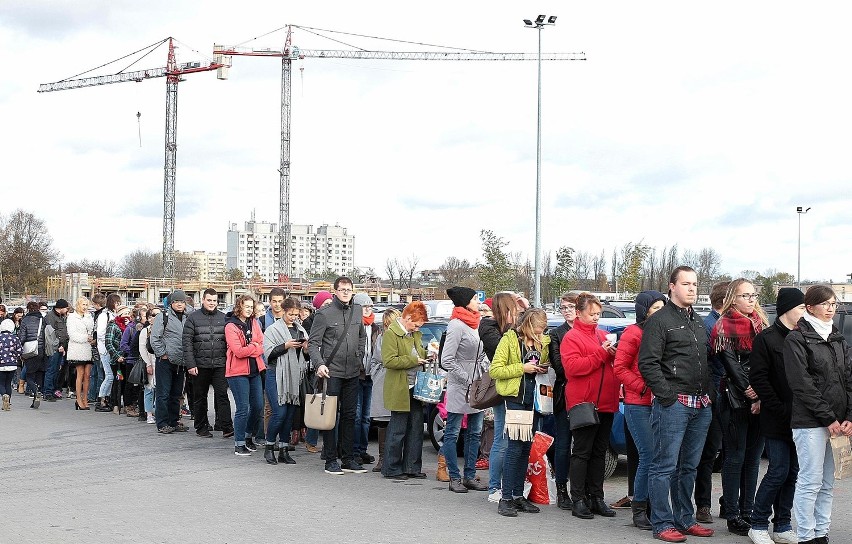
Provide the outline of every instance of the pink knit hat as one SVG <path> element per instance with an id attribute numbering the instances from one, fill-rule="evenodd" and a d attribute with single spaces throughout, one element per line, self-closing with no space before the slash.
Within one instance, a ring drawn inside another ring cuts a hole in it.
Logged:
<path id="1" fill-rule="evenodd" d="M 314 297 L 312 303 L 314 307 L 318 310 L 321 308 L 323 303 L 327 300 L 332 298 L 332 294 L 328 291 L 323 290 L 318 292 Z"/>

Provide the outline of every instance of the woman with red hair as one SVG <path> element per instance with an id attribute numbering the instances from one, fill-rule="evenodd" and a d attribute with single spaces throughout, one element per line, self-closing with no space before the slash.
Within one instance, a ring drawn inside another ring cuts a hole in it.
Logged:
<path id="1" fill-rule="evenodd" d="M 427 320 L 426 307 L 421 301 L 414 301 L 405 307 L 400 318 L 393 322 L 385 332 L 381 346 L 382 363 L 386 369 L 384 384 L 384 406 L 392 412 L 386 433 L 382 470 L 383 477 L 404 481 L 409 478 L 424 479 L 426 475 L 422 470 L 423 424 L 423 404 L 412 396 L 416 372 L 426 361 L 426 354 L 419 329 Z"/>

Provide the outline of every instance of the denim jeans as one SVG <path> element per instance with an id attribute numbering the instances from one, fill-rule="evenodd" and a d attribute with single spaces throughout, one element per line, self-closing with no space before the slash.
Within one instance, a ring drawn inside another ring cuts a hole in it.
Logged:
<path id="1" fill-rule="evenodd" d="M 797 535 L 800 542 L 828 535 L 833 497 L 834 475 L 834 464 L 833 453 L 829 440 L 830 435 L 827 427 L 792 429 L 799 465 L 798 478 L 796 482 L 793 508 L 797 526 Z"/>
<path id="2" fill-rule="evenodd" d="M 105 378 L 103 367 L 99 361 L 97 361 L 92 365 L 90 375 L 90 384 L 88 394 L 88 400 L 93 403 L 99 395 L 101 385 Z"/>
<path id="3" fill-rule="evenodd" d="M 752 528 L 759 530 L 768 530 L 769 516 L 774 511 L 773 524 L 774 532 L 778 533 L 787 531 L 791 529 L 791 512 L 793 504 L 795 488 L 799 467 L 794 443 L 790 441 L 772 438 L 765 438 L 766 448 L 769 459 L 768 469 L 761 482 L 756 494 L 751 519 Z"/>
<path id="4" fill-rule="evenodd" d="M 417 474 L 422 472 L 423 426 L 423 407 L 420 401 L 412 397 L 413 390 L 409 389 L 410 410 L 408 412 L 392 411 L 390 420 L 386 431 L 384 456 L 382 470 L 382 474 L 386 476 L 395 476 L 401 474 Z"/>
<path id="5" fill-rule="evenodd" d="M 711 422 L 709 426 L 707 435 L 699 464 L 697 469 L 694 494 L 696 507 L 712 507 L 713 471 L 717 456 L 722 445 L 722 434 L 719 413 L 718 414 L 719 407 L 718 403 L 711 406 Z"/>
<path id="6" fill-rule="evenodd" d="M 474 479 L 476 475 L 475 465 L 477 458 L 484 416 L 484 412 L 467 414 L 467 426 L 464 430 L 464 459 L 463 478 L 468 479 Z M 448 412 L 444 433 L 441 453 L 445 458 L 450 479 L 458 479 L 462 477 L 459 470 L 458 464 L 457 443 L 464 414 Z"/>
<path id="7" fill-rule="evenodd" d="M 639 454 L 639 460 L 634 481 L 634 492 L 633 499 L 637 501 L 648 501 L 648 480 L 649 468 L 654 452 L 654 444 L 651 426 L 651 406 L 624 404 L 624 411 L 625 419 Z"/>
<path id="8" fill-rule="evenodd" d="M 505 425 L 506 407 L 503 401 L 493 407 L 494 421 L 494 437 L 491 449 L 489 455 L 489 493 L 502 489 L 501 479 L 503 475 L 506 451 L 508 446 L 508 440 L 505 435 Z"/>
<path id="9" fill-rule="evenodd" d="M 732 519 L 738 515 L 746 517 L 751 517 L 760 466 L 760 458 L 763 450 L 764 440 L 760 434 L 758 417 L 751 414 L 748 409 L 727 411 L 721 418 L 723 441 L 725 448 L 725 458 L 722 473 L 722 484 L 725 513 L 728 519 Z M 727 403 L 726 397 L 722 397 L 722 403 Z"/>
<path id="10" fill-rule="evenodd" d="M 278 441 L 282 448 L 289 443 L 293 418 L 299 407 L 298 405 L 286 403 L 282 405 L 279 404 L 275 368 L 271 367 L 266 374 L 266 384 L 265 393 L 271 409 L 272 413 L 268 421 L 265 439 L 267 444 L 270 445 Z"/>
<path id="11" fill-rule="evenodd" d="M 572 439 L 572 433 L 568 416 L 567 411 L 555 415 L 556 434 L 554 445 L 554 463 L 555 482 L 558 484 L 567 484 L 570 465 L 570 459 Z"/>
<path id="12" fill-rule="evenodd" d="M 509 439 L 503 465 L 502 498 L 508 500 L 523 496 L 523 489 L 528 467 L 529 453 L 533 442 Z M 507 410 L 520 410 L 533 411 L 532 403 L 526 405 L 506 400 L 505 405 Z M 533 427 L 535 428 L 540 418 L 540 414 L 533 412 Z"/>
<path id="13" fill-rule="evenodd" d="M 614 414 L 599 412 L 599 424 L 579 428 L 572 430 L 573 445 L 571 457 L 570 476 L 570 496 L 573 501 L 580 500 L 586 497 L 604 499 L 603 485 L 605 472 L 605 456 L 607 451 L 614 418 Z"/>
<path id="14" fill-rule="evenodd" d="M 235 407 L 234 424 L 234 438 L 235 446 L 245 445 L 246 438 L 253 437 L 258 425 L 258 420 L 262 417 L 263 407 L 263 394 L 261 384 L 261 375 L 250 376 L 235 376 L 226 378 L 233 395 Z"/>
<path id="15" fill-rule="evenodd" d="M 63 360 L 63 354 L 56 352 L 48 358 L 46 367 L 43 392 L 45 396 L 52 395 L 57 388 L 57 384 L 58 372 Z"/>
<path id="16" fill-rule="evenodd" d="M 692 496 L 696 474 L 696 468 L 700 459 L 711 418 L 710 407 L 690 408 L 677 401 L 665 408 L 655 399 L 652 404 L 651 423 L 654 445 L 654 454 L 649 470 L 649 494 L 653 531 L 657 534 L 669 528 L 686 529 L 695 524 Z M 669 501 L 671 493 L 671 505 Z"/>
<path id="17" fill-rule="evenodd" d="M 184 378 L 184 368 L 173 364 L 166 359 L 160 359 L 155 366 L 155 379 L 157 390 L 155 411 L 157 428 L 161 429 L 167 426 L 175 427 L 180 417 L 180 400 L 183 392 Z"/>
<path id="18" fill-rule="evenodd" d="M 104 374 L 104 378 L 100 386 L 98 397 L 110 397 L 113 383 L 114 380 L 113 371 L 111 367 L 111 360 L 108 353 L 105 352 L 100 354 L 101 367 Z"/>
<path id="19" fill-rule="evenodd" d="M 306 428 L 305 439 L 306 444 L 309 444 L 316 447 L 318 442 L 319 436 L 319 431 L 315 429 Z"/>
<path id="20" fill-rule="evenodd" d="M 340 378 L 330 377 L 328 381 L 328 395 L 338 396 L 338 406 L 339 416 L 335 428 L 323 432 L 323 459 L 327 462 L 333 461 L 339 458 L 344 465 L 351 462 L 353 458 L 353 452 L 357 396 L 360 386 L 358 377 L 348 378 Z"/>
<path id="21" fill-rule="evenodd" d="M 145 384 L 144 389 L 144 408 L 146 412 L 155 412 L 155 388 Z"/>
<path id="22" fill-rule="evenodd" d="M 357 394 L 357 401 L 355 419 L 353 451 L 355 455 L 366 453 L 369 441 L 370 415 L 372 392 L 373 384 L 372 380 L 369 376 L 363 380 L 359 379 L 359 388 Z"/>

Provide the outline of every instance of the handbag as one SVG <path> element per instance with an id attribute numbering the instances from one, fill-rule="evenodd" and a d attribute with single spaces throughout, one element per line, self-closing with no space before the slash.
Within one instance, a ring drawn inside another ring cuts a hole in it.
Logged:
<path id="1" fill-rule="evenodd" d="M 133 366 L 127 378 L 128 383 L 135 385 L 144 385 L 146 381 L 147 375 L 147 366 L 145 362 L 139 358 Z"/>
<path id="2" fill-rule="evenodd" d="M 533 432 L 532 428 L 533 424 L 534 414 L 533 410 L 507 410 L 505 418 L 505 432 L 509 440 L 518 440 L 526 442 L 532 441 L 533 437 Z"/>
<path id="3" fill-rule="evenodd" d="M 422 402 L 429 404 L 438 404 L 441 400 L 444 387 L 444 378 L 437 374 L 437 363 L 431 363 L 429 371 L 425 370 L 421 370 L 416 373 L 414 387 L 412 393 L 413 398 Z"/>
<path id="4" fill-rule="evenodd" d="M 482 373 L 481 367 L 478 363 L 479 349 L 474 364 L 472 380 L 468 387 L 466 399 L 471 408 L 478 409 L 484 409 L 493 407 L 503 402 L 503 397 L 498 394 L 496 390 L 496 381 L 491 377 L 489 373 Z"/>
<path id="5" fill-rule="evenodd" d="M 600 423 L 597 406 L 599 402 L 603 383 L 605 368 L 605 362 L 602 366 L 601 379 L 597 400 L 595 403 L 589 402 L 582 402 L 572 407 L 568 412 L 569 426 L 572 431 L 576 429 L 598 424 Z"/>
<path id="6" fill-rule="evenodd" d="M 38 338 L 41 334 L 43 322 L 43 318 L 41 318 L 40 323 L 38 328 L 37 337 L 35 340 L 28 341 L 23 343 L 22 350 L 21 359 L 26 360 L 38 356 Z"/>
<path id="7" fill-rule="evenodd" d="M 834 474 L 835 479 L 845 479 L 852 476 L 852 443 L 849 436 L 840 436 L 830 437 L 830 442 L 832 449 L 835 469 Z"/>
<path id="8" fill-rule="evenodd" d="M 328 379 L 322 379 L 322 384 L 321 391 L 307 395 L 305 405 L 304 422 L 306 427 L 312 429 L 326 431 L 335 428 L 338 396 L 328 396 L 327 391 Z"/>

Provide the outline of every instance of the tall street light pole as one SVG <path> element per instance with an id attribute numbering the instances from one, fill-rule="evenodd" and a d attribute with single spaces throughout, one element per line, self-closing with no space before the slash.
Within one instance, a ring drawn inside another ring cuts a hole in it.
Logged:
<path id="1" fill-rule="evenodd" d="M 798 215 L 798 240 L 797 263 L 797 287 L 801 287 L 801 221 L 802 215 L 807 213 L 812 207 L 803 208 L 802 206 L 798 206 L 796 210 Z"/>
<path id="2" fill-rule="evenodd" d="M 538 15 L 534 22 L 525 18 L 524 23 L 526 28 L 536 29 L 538 33 L 538 72 L 537 89 L 538 93 L 537 108 L 537 142 L 536 165 L 536 192 L 535 215 L 535 250 L 534 307 L 542 308 L 541 291 L 541 126 L 542 118 L 541 111 L 542 107 L 541 82 L 541 32 L 545 25 L 554 25 L 556 20 L 557 16 Z"/>

